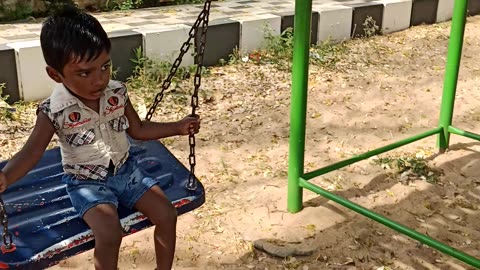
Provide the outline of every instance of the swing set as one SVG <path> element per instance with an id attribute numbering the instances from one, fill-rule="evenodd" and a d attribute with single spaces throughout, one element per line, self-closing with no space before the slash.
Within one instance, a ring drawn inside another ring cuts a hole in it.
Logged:
<path id="1" fill-rule="evenodd" d="M 64 185 L 61 180 L 63 174 L 60 151 L 58 147 L 45 152 L 36 167 L 0 195 L 0 228 L 4 227 L 0 232 L 0 269 L 42 269 L 52 266 L 65 259 L 88 250 L 94 247 L 94 237 L 88 226 L 78 215 L 72 206 Z M 131 155 L 136 162 L 136 166 L 145 170 L 150 176 L 159 180 L 161 187 L 180 215 L 200 207 L 205 201 L 205 191 L 203 186 L 195 176 L 195 137 L 192 132 L 189 136 L 190 153 L 189 158 L 190 172 L 160 141 L 131 141 Z M 187 41 L 182 45 L 179 55 L 172 65 L 169 75 L 163 82 L 161 91 L 157 93 L 145 119 L 150 121 L 177 71 L 184 55 L 189 49 L 193 41 L 198 44 L 196 51 L 196 71 L 194 79 L 194 89 L 191 99 L 192 115 L 194 116 L 198 107 L 198 94 L 200 87 L 210 10 L 211 0 L 205 0 L 203 8 L 191 29 Z M 118 211 L 121 224 L 126 236 L 152 226 L 149 220 L 139 212 L 119 206 Z M 7 161 L 0 163 L 0 169 L 6 165 Z"/>
<path id="2" fill-rule="evenodd" d="M 437 145 L 442 153 L 449 145 L 450 134 L 454 134 L 480 141 L 480 135 L 458 129 L 452 126 L 454 103 L 462 51 L 468 0 L 455 0 L 448 51 L 446 70 L 440 115 L 439 126 L 423 133 L 353 157 L 313 171 L 305 173 L 304 168 L 305 137 L 308 84 L 309 50 L 310 27 L 312 7 L 312 0 L 296 0 L 294 23 L 294 51 L 293 60 L 291 106 L 291 118 L 288 179 L 288 211 L 294 213 L 302 210 L 303 194 L 303 189 L 307 189 L 401 233 L 407 236 L 477 268 L 480 268 L 480 259 L 471 256 L 395 222 L 348 200 L 338 196 L 308 181 L 309 180 L 374 156 L 434 135 L 438 136 Z"/>

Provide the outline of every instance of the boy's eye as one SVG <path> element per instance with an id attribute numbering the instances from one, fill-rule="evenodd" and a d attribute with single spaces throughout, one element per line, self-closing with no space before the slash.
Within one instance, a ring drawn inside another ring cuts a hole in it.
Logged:
<path id="1" fill-rule="evenodd" d="M 82 72 L 84 73 L 80 73 L 79 76 L 82 77 L 87 77 L 88 73 L 87 75 L 87 72 Z"/>
<path id="2" fill-rule="evenodd" d="M 103 66 L 102 69 L 103 71 L 108 70 L 110 69 L 111 65 L 112 64 L 107 64 Z"/>

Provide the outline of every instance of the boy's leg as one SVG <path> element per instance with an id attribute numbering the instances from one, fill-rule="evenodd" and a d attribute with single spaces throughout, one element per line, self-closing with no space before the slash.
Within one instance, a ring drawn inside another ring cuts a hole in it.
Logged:
<path id="1" fill-rule="evenodd" d="M 176 232 L 177 212 L 175 208 L 160 188 L 159 186 L 155 185 L 142 195 L 135 205 L 135 208 L 142 213 L 156 226 L 154 232 L 155 250 L 156 254 L 157 270 L 170 270 L 172 267 L 175 250 L 176 238 Z"/>
<path id="2" fill-rule="evenodd" d="M 120 224 L 116 206 L 114 204 L 104 203 L 91 208 L 84 214 L 83 218 L 92 230 L 95 238 L 94 263 L 96 270 L 117 270 L 119 250 L 121 244 L 123 232 Z"/>

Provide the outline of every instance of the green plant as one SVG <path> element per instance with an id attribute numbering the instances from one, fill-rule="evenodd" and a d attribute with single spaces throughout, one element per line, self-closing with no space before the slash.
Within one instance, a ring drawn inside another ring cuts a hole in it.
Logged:
<path id="1" fill-rule="evenodd" d="M 40 1 L 45 3 L 45 9 L 42 11 L 35 11 L 32 6 L 30 1 L 24 0 L 16 2 L 14 5 L 8 5 L 6 0 L 0 0 L 0 22 L 22 20 L 31 17 L 35 18 L 44 17 L 52 14 L 66 5 L 73 5 L 75 4 L 73 0 L 50 0 Z M 89 11 L 95 10 L 96 11 L 101 10 L 105 11 L 116 10 L 128 10 L 142 8 L 153 7 L 163 5 L 192 4 L 197 4 L 204 3 L 204 0 L 175 0 L 160 2 L 157 0 L 107 0 L 104 7 L 96 6 L 91 6 L 87 8 Z"/>
<path id="2" fill-rule="evenodd" d="M 114 4 L 111 8 L 110 5 L 110 0 L 107 0 L 106 7 L 107 10 L 128 10 L 141 8 L 157 6 L 162 5 L 168 5 L 191 4 L 197 4 L 204 3 L 204 0 L 172 0 L 168 1 L 142 0 L 113 0 Z"/>
<path id="3" fill-rule="evenodd" d="M 0 15 L 0 21 L 12 21 L 19 20 L 27 18 L 32 15 L 33 11 L 32 7 L 29 5 L 23 2 L 16 2 L 14 6 L 7 6 L 3 0 L 0 4 Z"/>
<path id="4" fill-rule="evenodd" d="M 362 25 L 363 25 L 364 28 L 363 28 L 365 35 L 366 38 L 371 37 L 378 33 L 379 31 L 379 26 L 377 25 L 375 20 L 370 16 L 368 16 Z"/>
<path id="5" fill-rule="evenodd" d="M 172 2 L 176 4 L 195 4 L 204 3 L 204 0 L 173 0 Z"/>
<path id="6" fill-rule="evenodd" d="M 258 64 L 268 61 L 274 64 L 280 69 L 290 69 L 293 55 L 294 37 L 292 28 L 288 28 L 279 35 L 274 35 L 270 28 L 265 28 L 265 38 L 266 42 L 265 47 L 265 51 L 252 52 L 249 56 L 249 60 L 253 61 Z M 311 63 L 322 67 L 331 69 L 335 67 L 338 62 L 341 61 L 348 51 L 347 43 L 343 42 L 339 43 L 333 43 L 329 38 L 328 40 L 318 45 L 311 47 L 310 52 L 310 61 Z"/>
<path id="7" fill-rule="evenodd" d="M 293 52 L 293 28 L 288 28 L 279 35 L 276 35 L 268 25 L 265 25 L 264 30 L 264 45 L 262 50 L 255 50 L 247 55 L 243 56 L 236 50 L 230 57 L 229 63 L 231 64 L 238 63 L 240 59 L 244 62 L 250 61 L 257 64 L 272 63 L 279 69 L 290 69 Z"/>
<path id="8" fill-rule="evenodd" d="M 265 31 L 266 49 L 269 54 L 273 57 L 279 58 L 287 60 L 291 60 L 293 55 L 293 28 L 290 27 L 285 30 L 279 35 L 274 35 L 273 31 L 269 27 L 265 27 Z"/>
<path id="9" fill-rule="evenodd" d="M 311 49 L 310 54 L 311 63 L 322 67 L 331 69 L 335 67 L 338 62 L 347 54 L 348 48 L 345 42 L 339 43 L 332 43 L 330 39 L 329 39 L 324 42 L 316 46 Z"/>
<path id="10" fill-rule="evenodd" d="M 168 62 L 149 59 L 145 56 L 141 47 L 134 50 L 135 54 L 135 58 L 129 60 L 135 64 L 134 72 L 133 76 L 129 78 L 127 82 L 133 91 L 148 102 L 151 102 L 156 92 L 159 92 L 164 80 L 170 73 L 172 67 L 172 63 Z M 196 66 L 192 65 L 193 66 L 179 67 L 175 75 L 172 79 L 171 85 L 169 88 L 169 92 L 175 92 L 177 93 L 175 101 L 185 103 L 189 93 L 184 93 L 176 89 L 177 84 L 182 81 L 193 78 L 192 74 L 196 73 Z M 202 70 L 202 74 L 207 74 L 207 70 L 204 66 Z"/>
<path id="11" fill-rule="evenodd" d="M 242 56 L 238 48 L 239 47 L 235 47 L 233 51 L 229 56 L 229 58 L 227 62 L 224 64 L 236 64 L 241 62 L 242 57 L 247 57 L 248 60 L 248 56 Z"/>
<path id="12" fill-rule="evenodd" d="M 105 4 L 106 9 L 109 10 L 128 10 L 135 9 L 139 8 L 143 6 L 143 0 L 113 0 L 113 7 L 110 7 L 110 0 L 107 0 Z"/>
<path id="13" fill-rule="evenodd" d="M 9 106 L 7 103 L 9 96 L 3 94 L 3 90 L 6 88 L 6 84 L 4 83 L 0 83 L 0 120 L 13 120 L 14 116 L 15 109 L 9 107 Z"/>
<path id="14" fill-rule="evenodd" d="M 400 175 L 400 181 L 404 183 L 408 183 L 411 178 L 419 178 L 426 181 L 430 183 L 437 183 L 439 179 L 441 173 L 428 165 L 426 160 L 422 158 L 412 157 L 400 157 L 398 158 L 387 157 L 383 158 L 375 159 L 375 163 L 382 166 L 385 169 L 392 169 L 396 171 L 396 174 Z"/>
<path id="15" fill-rule="evenodd" d="M 119 69 L 114 69 L 113 66 L 110 67 L 111 77 L 114 79 L 118 78 L 117 77 L 117 76 Z"/>
<path id="16" fill-rule="evenodd" d="M 143 47 L 139 47 L 134 49 L 135 58 L 129 60 L 134 64 L 135 64 L 134 70 L 134 74 L 137 75 L 141 71 L 139 70 L 143 69 L 147 60 L 147 59 L 144 55 L 142 48 Z"/>

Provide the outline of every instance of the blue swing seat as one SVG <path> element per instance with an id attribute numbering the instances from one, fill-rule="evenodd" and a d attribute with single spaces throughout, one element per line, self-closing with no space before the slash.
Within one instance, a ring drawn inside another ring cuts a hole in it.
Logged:
<path id="1" fill-rule="evenodd" d="M 12 234 L 16 250 L 9 252 L 0 252 L 0 269 L 44 269 L 54 265 L 62 260 L 88 250 L 94 247 L 94 239 L 91 231 L 84 221 L 80 219 L 72 206 L 64 185 L 61 181 L 63 173 L 59 148 L 55 148 L 45 152 L 39 164 L 27 175 L 9 188 L 2 194 L 7 210 L 9 230 Z M 186 189 L 189 175 L 189 171 L 158 141 L 150 141 L 142 142 L 132 141 L 131 153 L 137 162 L 137 166 L 144 168 L 150 174 L 160 180 L 160 186 L 177 209 L 179 215 L 192 210 L 202 205 L 205 200 L 204 186 L 197 180 L 198 187 L 194 192 Z M 141 213 L 120 206 L 118 212 L 125 235 L 133 234 L 152 225 Z M 4 167 L 7 162 L 1 162 L 0 168 Z M 0 237 L 3 229 L 0 223 Z"/>

